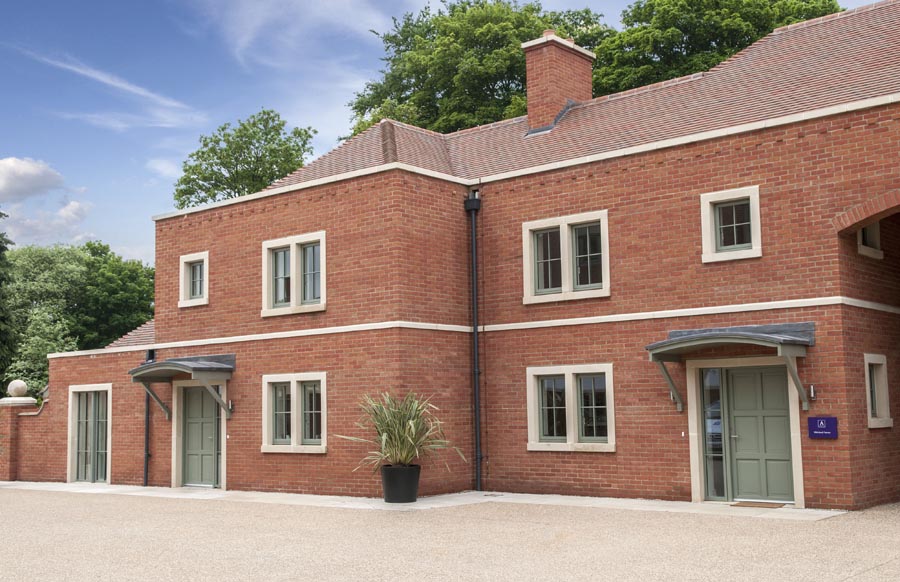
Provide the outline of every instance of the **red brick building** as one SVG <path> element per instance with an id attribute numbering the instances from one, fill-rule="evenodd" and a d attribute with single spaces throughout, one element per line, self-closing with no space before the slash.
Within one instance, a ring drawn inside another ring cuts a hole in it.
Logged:
<path id="1" fill-rule="evenodd" d="M 473 489 L 688 500 L 772 500 L 810 507 L 859 508 L 900 499 L 900 442 L 892 421 L 900 412 L 900 1 L 889 1 L 780 29 L 710 71 L 591 100 L 591 53 L 551 34 L 526 44 L 528 116 L 445 135 L 386 120 L 258 194 L 156 217 L 156 319 L 103 350 L 51 355 L 49 399 L 41 412 L 0 407 L 0 479 L 120 483 L 375 496 L 380 481 L 368 471 L 352 472 L 365 448 L 334 436 L 355 433 L 359 398 L 388 389 L 432 394 L 450 436 L 470 462 L 449 456 L 423 470 L 423 494 Z M 473 344 L 478 339 L 478 400 L 473 385 Z M 473 283 L 478 307 L 477 334 L 473 334 Z M 475 442 L 476 413 L 480 422 L 480 459 Z"/>

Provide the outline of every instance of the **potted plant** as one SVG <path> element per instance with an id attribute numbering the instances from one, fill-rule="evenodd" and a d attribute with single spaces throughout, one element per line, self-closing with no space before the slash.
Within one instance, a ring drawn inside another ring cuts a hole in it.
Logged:
<path id="1" fill-rule="evenodd" d="M 375 430 L 375 438 L 354 437 L 337 435 L 341 438 L 370 445 L 374 448 L 364 457 L 354 471 L 365 465 L 372 465 L 374 471 L 381 470 L 384 500 L 389 503 L 407 503 L 416 501 L 421 467 L 414 462 L 442 449 L 452 448 L 465 460 L 462 452 L 445 438 L 441 421 L 432 413 L 438 408 L 430 403 L 430 398 L 423 398 L 411 392 L 400 398 L 385 392 L 378 399 L 365 394 L 360 406 L 364 414 L 357 426 L 366 431 Z"/>

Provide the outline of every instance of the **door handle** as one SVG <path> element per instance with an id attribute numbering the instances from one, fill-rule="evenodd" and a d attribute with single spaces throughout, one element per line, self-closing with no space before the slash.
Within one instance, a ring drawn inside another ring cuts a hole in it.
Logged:
<path id="1" fill-rule="evenodd" d="M 729 436 L 733 439 L 737 439 L 740 438 L 739 435 L 733 434 L 735 435 L 731 435 Z"/>

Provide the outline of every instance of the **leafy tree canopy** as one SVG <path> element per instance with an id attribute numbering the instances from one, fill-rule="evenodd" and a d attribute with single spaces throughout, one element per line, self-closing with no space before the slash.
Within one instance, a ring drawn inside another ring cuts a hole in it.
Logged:
<path id="1" fill-rule="evenodd" d="M 523 114 L 525 110 L 525 61 L 521 43 L 540 37 L 544 29 L 553 28 L 562 36 L 571 36 L 579 45 L 592 49 L 614 31 L 600 22 L 602 16 L 588 9 L 553 12 L 544 11 L 538 2 L 519 4 L 513 0 L 445 0 L 442 8 L 434 11 L 428 6 L 416 14 L 408 13 L 394 21 L 393 30 L 378 35 L 384 44 L 386 65 L 380 80 L 369 82 L 350 104 L 354 114 L 354 135 L 387 117 L 437 131 L 448 132 Z"/>
<path id="2" fill-rule="evenodd" d="M 239 120 L 237 126 L 233 128 L 230 123 L 223 124 L 211 135 L 200 136 L 200 148 L 189 155 L 183 166 L 183 173 L 175 185 L 175 204 L 177 208 L 185 208 L 246 195 L 262 190 L 275 180 L 289 174 L 299 168 L 312 153 L 311 141 L 316 132 L 312 127 L 286 129 L 286 123 L 276 111 L 264 109 L 244 120 Z"/>
<path id="3" fill-rule="evenodd" d="M 0 373 L 8 367 L 14 355 L 16 335 L 15 328 L 10 309 L 11 295 L 12 269 L 8 256 L 9 248 L 13 244 L 4 232 L 0 232 Z M 0 211 L 0 220 L 8 216 Z M 0 385 L 0 395 L 3 394 L 4 385 Z"/>
<path id="4" fill-rule="evenodd" d="M 443 0 L 443 7 L 434 11 L 429 8 L 394 19 L 393 30 L 379 34 L 386 54 L 380 79 L 368 83 L 352 102 L 354 136 L 385 117 L 441 132 L 449 132 L 526 114 L 525 61 L 520 44 L 539 37 L 549 27 L 598 54 L 594 66 L 594 95 L 603 95 L 709 69 L 778 27 L 841 10 L 835 0 L 638 0 L 622 13 L 623 30 L 618 32 L 601 22 L 602 15 L 589 10 L 545 11 L 538 2 L 518 3 L 514 0 Z"/>
<path id="5" fill-rule="evenodd" d="M 830 14 L 841 10 L 835 0 L 637 0 L 622 13 L 623 30 L 603 40 L 596 50 L 594 81 L 594 95 L 604 95 L 707 70 L 738 52 L 778 27 Z"/>
<path id="6" fill-rule="evenodd" d="M 49 247 L 25 246 L 8 252 L 10 278 L 8 286 L 7 313 L 14 332 L 14 351 L 8 366 L 3 366 L 5 382 L 18 378 L 25 380 L 33 392 L 42 389 L 47 381 L 47 354 L 53 352 L 101 348 L 153 317 L 154 269 L 135 260 L 124 260 L 101 242 L 88 242 L 81 246 L 59 245 Z"/>

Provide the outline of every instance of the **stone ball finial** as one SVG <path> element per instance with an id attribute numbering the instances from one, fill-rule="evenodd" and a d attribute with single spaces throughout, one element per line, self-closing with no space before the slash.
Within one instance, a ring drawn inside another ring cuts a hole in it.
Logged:
<path id="1" fill-rule="evenodd" d="M 23 381 L 17 379 L 10 382 L 7 388 L 7 392 L 10 397 L 23 397 L 27 395 L 27 384 Z"/>

